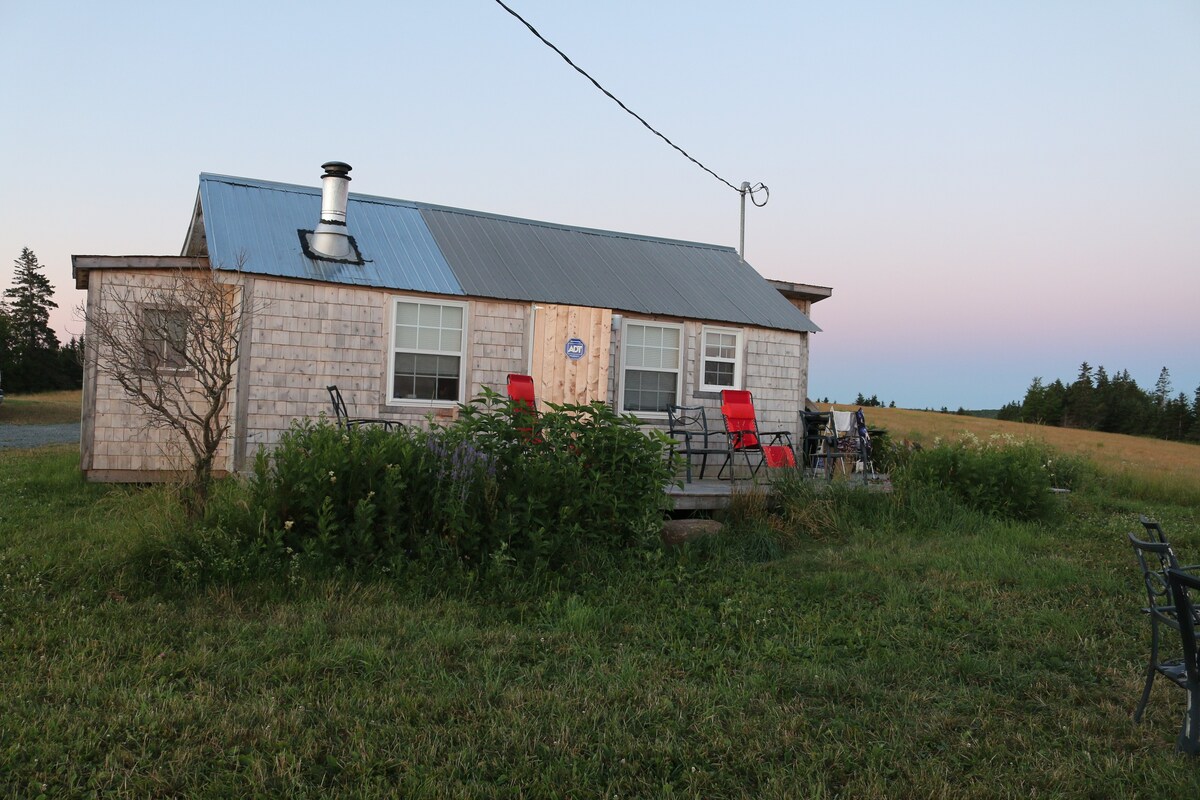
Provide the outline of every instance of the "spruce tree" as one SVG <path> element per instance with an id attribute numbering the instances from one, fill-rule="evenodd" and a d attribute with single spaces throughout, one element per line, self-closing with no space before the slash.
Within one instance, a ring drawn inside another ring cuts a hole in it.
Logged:
<path id="1" fill-rule="evenodd" d="M 8 300 L 7 321 L 6 361 L 3 366 L 6 387 L 19 391 L 32 391 L 51 387 L 47 382 L 56 372 L 54 368 L 59 344 L 57 337 L 49 325 L 49 310 L 59 306 L 52 300 L 54 289 L 44 274 L 36 256 L 29 248 L 23 248 L 20 257 L 16 258 L 12 286 L 4 291 L 4 297 Z"/>
<path id="2" fill-rule="evenodd" d="M 1160 371 L 1160 375 L 1156 383 L 1153 396 L 1154 401 L 1160 410 L 1164 408 L 1170 397 L 1172 389 L 1168 367 L 1164 366 Z"/>
<path id="3" fill-rule="evenodd" d="M 1191 424 L 1185 440 L 1200 442 L 1200 386 L 1198 386 L 1195 393 L 1192 405 Z"/>
<path id="4" fill-rule="evenodd" d="M 57 336 L 49 326 L 48 317 L 50 309 L 59 307 L 53 300 L 54 288 L 43 274 L 36 255 L 28 248 L 23 248 L 20 256 L 15 262 L 13 285 L 3 293 L 8 298 L 13 340 L 16 350 L 21 354 L 35 350 L 55 350 L 58 346 Z"/>

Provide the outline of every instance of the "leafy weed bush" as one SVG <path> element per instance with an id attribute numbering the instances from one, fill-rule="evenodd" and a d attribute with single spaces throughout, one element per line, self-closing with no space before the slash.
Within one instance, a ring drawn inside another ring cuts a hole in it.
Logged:
<path id="1" fill-rule="evenodd" d="M 502 568 L 553 568 L 626 547 L 645 539 L 659 524 L 665 499 L 663 488 L 673 474 L 661 434 L 641 432 L 634 416 L 616 414 L 605 404 L 551 406 L 531 430 L 529 416 L 514 415 L 513 404 L 487 389 L 448 424 L 394 432 L 366 427 L 345 432 L 324 421 L 297 421 L 274 450 L 259 452 L 250 485 L 250 501 L 240 523 L 242 532 L 279 557 L 355 566 L 383 561 L 401 567 L 416 561 L 481 571 Z"/>
<path id="2" fill-rule="evenodd" d="M 893 481 L 901 491 L 911 495 L 927 494 L 931 491 L 944 490 L 968 507 L 997 517 L 1020 520 L 1046 520 L 1054 515 L 1058 507 L 1051 491 L 1053 462 L 1060 457 L 1046 446 L 1029 440 L 1018 440 L 1008 436 L 994 436 L 984 441 L 971 434 L 965 434 L 954 442 L 944 443 L 911 454 L 906 465 L 893 473 Z"/>

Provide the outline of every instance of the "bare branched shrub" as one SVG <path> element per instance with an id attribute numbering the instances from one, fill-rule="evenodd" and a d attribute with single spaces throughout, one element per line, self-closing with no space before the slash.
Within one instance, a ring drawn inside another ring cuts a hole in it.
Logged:
<path id="1" fill-rule="evenodd" d="M 116 382 L 145 416 L 148 427 L 175 430 L 191 463 L 184 496 L 190 513 L 195 514 L 204 508 L 211 485 L 216 455 L 230 428 L 229 391 L 240 355 L 246 323 L 259 309 L 241 288 L 241 258 L 236 272 L 205 268 L 179 269 L 164 277 L 152 277 L 142 285 L 102 286 L 98 297 L 85 310 L 88 364 Z"/>

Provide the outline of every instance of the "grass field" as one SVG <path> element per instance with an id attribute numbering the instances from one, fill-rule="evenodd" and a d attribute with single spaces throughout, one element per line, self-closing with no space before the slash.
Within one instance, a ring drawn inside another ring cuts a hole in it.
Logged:
<path id="1" fill-rule="evenodd" d="M 870 426 L 886 428 L 894 439 L 907 439 L 928 446 L 937 439 L 950 440 L 967 431 L 983 438 L 993 435 L 1010 435 L 1044 442 L 1062 452 L 1087 458 L 1102 472 L 1124 484 L 1127 491 L 1145 496 L 1188 497 L 1200 505 L 1200 446 L 1190 443 L 1172 442 L 1145 437 L 1027 424 L 975 417 L 902 409 L 868 408 L 863 410 Z"/>
<path id="2" fill-rule="evenodd" d="M 634 553 L 617 567 L 562 580 L 550 575 L 506 587 L 374 574 L 292 575 L 190 589 L 174 579 L 162 545 L 182 523 L 169 491 L 84 484 L 72 446 L 0 454 L 0 796 L 690 797 L 947 797 L 1195 797 L 1200 790 L 1200 764 L 1173 755 L 1184 693 L 1159 684 L 1141 726 L 1131 722 L 1147 646 L 1139 579 L 1124 534 L 1143 512 L 1160 518 L 1186 560 L 1200 560 L 1197 507 L 1168 491 L 1085 490 L 1066 497 L 1056 525 L 1013 524 L 942 506 L 902 514 L 894 497 L 835 493 L 830 529 L 773 561 L 752 561 L 733 533 L 726 546 Z M 901 436 L 935 436 L 934 423 L 898 414 L 894 423 L 869 415 Z M 1107 437 L 1094 450 L 1124 453 L 1125 437 Z M 1157 475 L 1140 461 L 1140 480 L 1153 485 Z M 960 429 L 987 421 L 945 416 Z"/>
<path id="3" fill-rule="evenodd" d="M 81 417 L 81 390 L 72 390 L 19 395 L 7 394 L 0 406 L 0 424 L 41 424 L 78 423 Z"/>

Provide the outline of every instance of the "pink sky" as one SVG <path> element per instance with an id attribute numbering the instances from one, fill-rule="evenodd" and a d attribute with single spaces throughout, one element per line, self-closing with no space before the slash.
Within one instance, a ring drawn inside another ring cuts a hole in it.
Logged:
<path id="1" fill-rule="evenodd" d="M 1168 365 L 1177 390 L 1192 394 L 1200 382 L 1200 224 L 1200 7 L 1192 2 L 959 4 L 635 2 L 623 0 L 592 6 L 529 0 L 514 7 L 638 113 L 733 183 L 763 181 L 772 187 L 769 206 L 749 211 L 746 258 L 767 277 L 833 286 L 834 296 L 816 306 L 810 394 L 849 400 L 859 391 L 912 407 L 995 407 L 1022 396 L 1032 377 L 1073 379 L 1081 361 L 1129 371 L 1145 387 Z M 317 27 L 329 5 L 304 2 L 286 11 L 233 3 L 87 6 L 57 2 L 13 6 L 2 13 L 9 44 L 0 52 L 6 107 L 19 110 L 0 131 L 8 189 L 0 194 L 0 254 L 11 263 L 26 245 L 37 253 L 59 293 L 54 323 L 63 337 L 81 332 L 69 311 L 81 298 L 70 279 L 70 254 L 179 253 L 201 170 L 316 185 L 321 161 L 338 158 L 355 165 L 353 190 L 599 228 L 737 245 L 737 195 L 679 156 L 591 87 L 493 2 L 470 5 L 365 3 L 336 9 L 332 36 Z"/>

